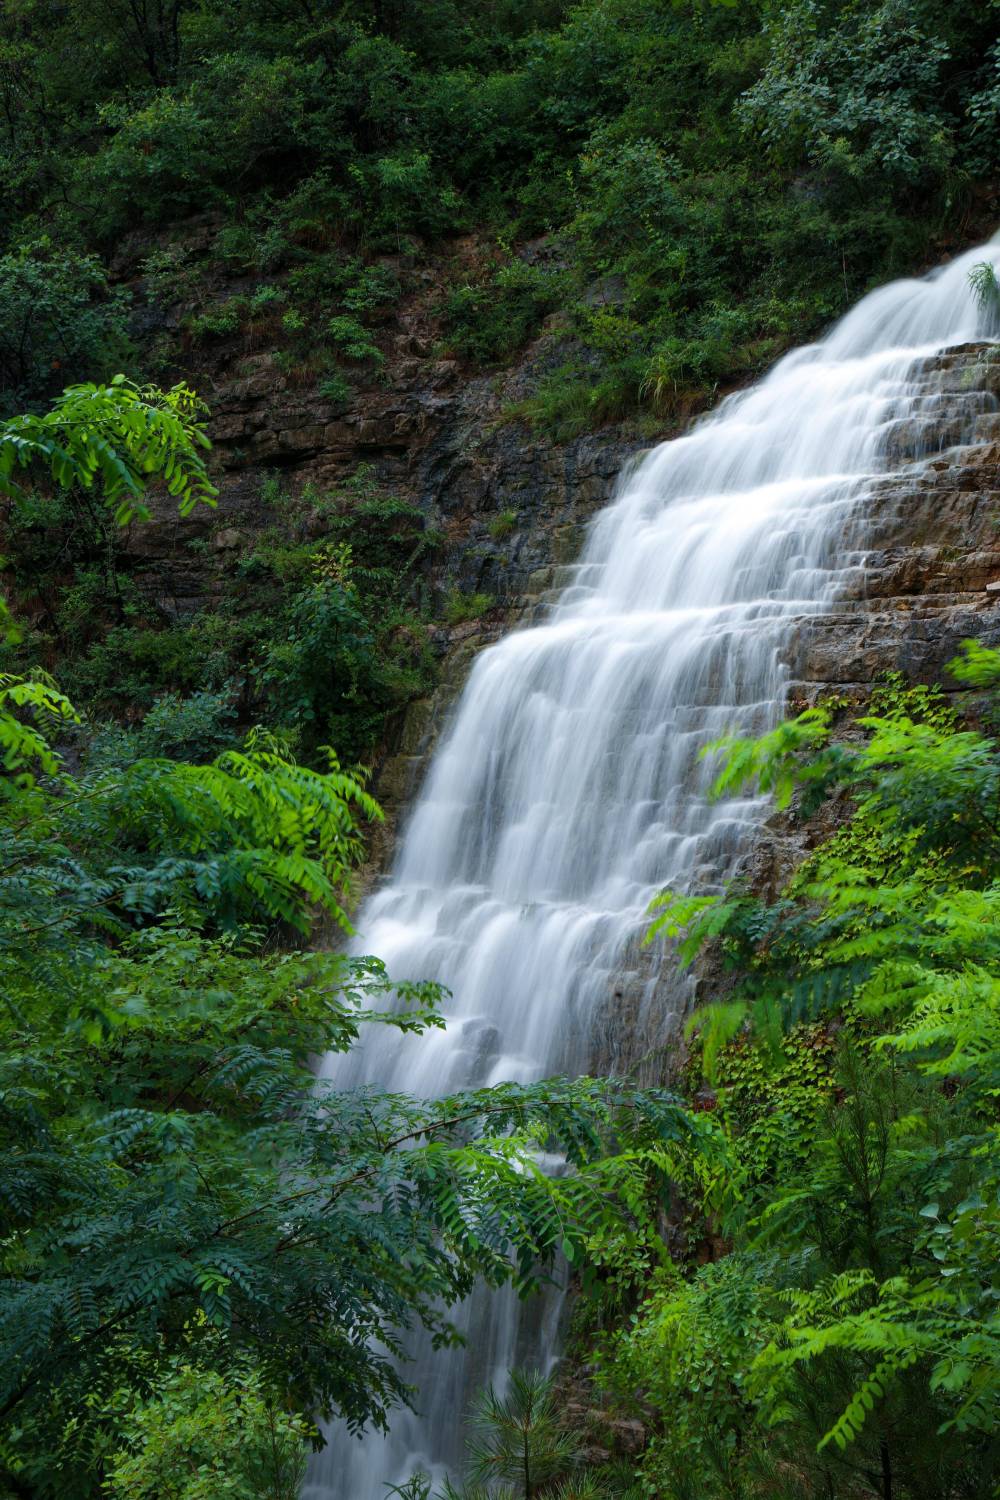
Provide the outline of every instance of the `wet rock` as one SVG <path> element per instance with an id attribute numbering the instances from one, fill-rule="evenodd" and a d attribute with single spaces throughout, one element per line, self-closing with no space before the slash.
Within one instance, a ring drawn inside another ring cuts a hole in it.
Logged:
<path id="1" fill-rule="evenodd" d="M 224 528 L 215 535 L 212 545 L 216 551 L 227 551 L 240 547 L 244 540 L 243 533 L 235 528 Z"/>
<path id="2" fill-rule="evenodd" d="M 627 291 L 624 277 L 612 274 L 600 278 L 587 287 L 581 299 L 586 306 L 593 307 L 623 305 L 627 299 Z"/>

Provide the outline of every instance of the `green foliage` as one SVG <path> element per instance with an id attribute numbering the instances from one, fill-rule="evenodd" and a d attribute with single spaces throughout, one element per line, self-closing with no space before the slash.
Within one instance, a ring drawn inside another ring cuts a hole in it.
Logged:
<path id="1" fill-rule="evenodd" d="M 754 784 L 799 811 L 847 796 L 851 812 L 806 858 L 770 906 L 736 890 L 720 898 L 664 897 L 653 933 L 680 941 L 683 960 L 711 942 L 734 977 L 726 999 L 696 1014 L 689 1032 L 703 1041 L 691 1083 L 710 1123 L 699 1157 L 675 1161 L 674 1176 L 686 1199 L 689 1244 L 709 1228 L 728 1242 L 716 1265 L 659 1271 L 632 1328 L 605 1344 L 605 1380 L 622 1402 L 638 1386 L 657 1415 L 643 1470 L 649 1487 L 668 1497 L 861 1494 L 992 1494 L 1000 1404 L 1000 1344 L 996 1310 L 1000 1169 L 996 1108 L 1000 1079 L 997 805 L 1000 745 L 984 731 L 965 727 L 938 692 L 893 678 L 880 688 L 845 743 L 833 739 L 833 708 L 808 713 L 755 742 L 729 741 L 717 785 L 720 795 Z M 951 671 L 968 687 L 996 691 L 996 652 L 969 641 Z"/>
<path id="2" fill-rule="evenodd" d="M 506 409 L 505 416 L 509 419 L 522 419 L 545 432 L 555 441 L 568 441 L 608 421 L 622 418 L 633 407 L 639 380 L 634 372 L 615 370 L 603 375 L 570 362 L 543 376 L 532 395 Z"/>
<path id="3" fill-rule="evenodd" d="M 142 517 L 147 484 L 161 478 L 185 510 L 210 499 L 200 407 L 184 386 L 165 393 L 118 381 L 69 389 L 48 415 L 19 417 L 0 429 L 12 575 L 38 623 L 27 633 L 0 619 L 9 666 L 61 658 L 89 716 L 30 669 L 0 679 L 0 963 L 3 967 L 0 1130 L 4 1157 L 0 1484 L 33 1495 L 280 1493 L 293 1487 L 308 1410 L 379 1422 L 408 1391 L 391 1355 L 414 1320 L 452 1339 L 447 1309 L 481 1276 L 529 1290 L 557 1246 L 618 1320 L 643 1283 L 642 1304 L 602 1352 L 608 1387 L 651 1431 L 642 1484 L 665 1500 L 985 1497 L 997 1467 L 998 1048 L 996 651 L 968 645 L 954 675 L 978 695 L 976 727 L 958 722 L 933 694 L 889 683 L 843 744 L 834 708 L 810 711 L 766 740 L 724 744 L 719 793 L 754 784 L 798 820 L 834 798 L 853 809 L 769 905 L 744 892 L 664 898 L 654 928 L 689 961 L 709 941 L 728 975 L 722 1001 L 696 1017 L 691 1110 L 611 1084 L 513 1086 L 431 1103 L 317 1089 L 305 1058 L 350 1047 L 368 1021 L 415 1033 L 438 1023 L 435 987 L 391 982 L 376 962 L 279 948 L 319 908 L 343 923 L 369 797 L 321 748 L 330 741 L 349 762 L 370 756 L 390 715 L 430 684 L 426 560 L 436 542 L 421 517 L 362 475 L 334 495 L 287 498 L 214 613 L 166 625 L 121 560 L 117 521 Z M 449 345 L 470 362 L 503 362 L 548 324 L 529 395 L 510 410 L 565 440 L 646 405 L 655 420 L 679 421 L 823 326 L 870 284 L 929 261 L 975 213 L 1000 159 L 996 15 L 965 0 L 715 5 L 636 0 L 270 4 L 50 5 L 24 0 L 0 15 L 0 399 L 30 409 L 70 379 L 103 380 L 126 363 L 125 304 L 108 277 L 143 277 L 149 315 L 181 321 L 189 341 L 278 342 L 281 366 L 338 407 L 382 368 L 387 314 L 402 295 L 425 298 L 423 255 L 449 241 L 454 282 L 434 293 Z M 491 1403 L 488 1453 L 513 1465 L 520 1386 Z M 678 1267 L 665 1262 L 655 1185 L 670 1178 Z M 285 1475 L 248 1470 L 258 1443 L 279 1437 Z M 565 1151 L 574 1170 L 551 1182 L 537 1169 L 539 1147 Z M 490 600 L 452 595 L 443 607 L 453 625 L 483 613 Z M 592 1495 L 591 1476 L 551 1472 L 552 1494 Z M 150 249 L 150 228 L 179 225 L 175 250 Z M 242 742 L 233 714 L 277 725 Z M 991 308 L 996 280 L 975 272 L 973 290 Z M 108 706 L 129 717 L 128 729 L 92 722 Z M 523 1467 L 489 1486 L 529 1488 Z"/>
<path id="4" fill-rule="evenodd" d="M 72 705 L 55 686 L 43 680 L 29 681 L 5 673 L 0 679 L 0 745 L 5 773 L 16 776 L 16 785 L 30 786 L 35 768 L 48 776 L 56 775 L 59 761 L 45 734 L 79 720 Z"/>
<path id="5" fill-rule="evenodd" d="M 100 618 L 89 617 L 82 628 L 63 637 L 67 659 L 63 674 L 76 699 L 85 703 L 90 714 L 125 713 L 146 710 L 172 690 L 193 694 L 218 691 L 235 673 L 238 664 L 232 660 L 233 634 L 226 619 L 198 616 L 189 624 L 159 625 L 122 622 L 101 633 L 94 628 Z M 109 598 L 106 593 L 95 599 L 95 606 L 107 612 Z M 136 610 L 126 608 L 125 618 L 131 620 Z"/>
<path id="6" fill-rule="evenodd" d="M 136 750 L 140 757 L 152 756 L 201 761 L 224 749 L 233 748 L 235 711 L 231 689 L 218 692 L 202 691 L 185 699 L 176 694 L 165 694 L 154 702 L 135 737 Z"/>
<path id="7" fill-rule="evenodd" d="M 100 363 L 105 296 L 92 255 L 131 250 L 130 234 L 210 212 L 216 255 L 230 269 L 281 288 L 280 319 L 300 366 L 332 342 L 360 364 L 377 365 L 376 325 L 429 245 L 468 233 L 441 298 L 448 340 L 462 356 L 489 364 L 509 358 L 554 311 L 589 369 L 594 396 L 586 407 L 581 381 L 560 433 L 648 405 L 658 417 L 681 418 L 826 323 L 872 282 L 927 262 L 995 175 L 1000 147 L 996 40 L 991 9 L 965 0 L 903 0 L 681 5 L 659 0 L 507 0 L 506 4 L 377 6 L 225 4 L 90 5 L 71 0 L 56 13 L 26 0 L 4 21 L 0 177 L 4 187 L 4 264 L 35 258 L 40 235 L 75 248 L 52 278 L 81 335 L 79 358 Z M 245 336 L 255 319 L 280 312 L 268 307 L 197 309 L 190 326 L 196 337 Z M 169 296 L 173 267 L 146 250 L 155 298 Z M 503 261 L 486 265 L 483 245 L 500 245 Z"/>
<path id="8" fill-rule="evenodd" d="M 0 970 L 0 1147 L 8 1164 L 0 1220 L 0 1484 L 10 1491 L 71 1500 L 104 1494 L 291 1497 L 301 1476 L 306 1410 L 384 1426 L 391 1406 L 411 1397 L 399 1360 L 403 1330 L 422 1322 L 442 1345 L 456 1337 L 447 1312 L 481 1278 L 529 1294 L 557 1250 L 576 1265 L 620 1223 L 649 1237 L 648 1178 L 665 1143 L 689 1131 L 672 1097 L 592 1080 L 501 1086 L 435 1101 L 337 1091 L 315 1077 L 308 1059 L 351 1048 L 363 1026 L 388 1025 L 412 1036 L 440 1023 L 438 987 L 389 978 L 377 960 L 278 946 L 294 929 L 308 937 L 317 912 L 346 929 L 352 870 L 361 857 L 359 821 L 381 816 L 362 784 L 326 752 L 324 771 L 296 765 L 281 738 L 259 729 L 233 745 L 231 690 L 159 697 L 136 730 L 85 729 L 67 697 L 42 676 L 5 674 L 0 681 Z M 15 418 L 3 431 L 9 470 L 44 460 L 58 487 L 100 491 L 121 524 L 140 509 L 146 484 L 161 473 L 185 511 L 209 494 L 194 396 L 137 389 L 119 378 L 111 387 L 71 387 L 48 418 Z M 360 533 L 335 505 L 322 547 L 275 549 L 268 563 L 280 577 L 306 577 L 291 606 L 292 641 L 338 660 L 349 698 L 364 686 L 357 662 L 379 665 L 368 636 L 365 601 L 391 598 L 425 548 L 409 508 L 372 491 L 363 474 L 352 489 L 353 510 L 389 527 Z M 23 528 L 53 518 L 53 502 L 14 490 Z M 571 1171 L 553 1180 L 538 1165 L 542 1147 L 564 1153 Z M 300 674 L 307 706 L 330 690 Z M 163 756 L 216 750 L 202 765 Z M 69 771 L 62 750 L 71 735 L 81 749 Z M 5 609 L 5 644 L 23 645 Z M 389 537 L 403 562 L 386 559 Z"/>
<path id="9" fill-rule="evenodd" d="M 151 477 L 161 477 L 185 516 L 200 502 L 212 504 L 216 491 L 208 476 L 202 451 L 209 446 L 202 425 L 203 405 L 188 387 L 181 384 L 164 393 L 154 386 L 138 387 L 119 375 L 108 386 L 82 385 L 68 387 L 43 416 L 19 415 L 0 425 L 0 492 L 15 496 L 20 492 L 14 476 L 17 469 L 47 470 L 55 484 L 64 490 L 76 485 L 88 491 L 97 485 L 119 524 L 148 514 L 142 499 Z"/>
<path id="10" fill-rule="evenodd" d="M 533 1500 L 638 1500 L 639 1491 L 630 1484 L 631 1473 L 623 1483 L 610 1467 L 587 1472 L 580 1436 L 565 1419 L 554 1377 L 544 1377 L 535 1371 L 511 1370 L 502 1393 L 490 1386 L 472 1401 L 471 1432 L 466 1444 L 468 1479 L 458 1487 L 450 1479 L 432 1496 L 431 1480 L 419 1471 L 403 1485 L 390 1487 L 389 1493 L 403 1500 Z"/>
<path id="11" fill-rule="evenodd" d="M 951 663 L 949 670 L 956 679 L 967 686 L 975 688 L 984 688 L 995 687 L 1000 681 L 1000 652 L 983 646 L 980 642 L 973 640 L 962 641 L 962 655 Z"/>
<path id="12" fill-rule="evenodd" d="M 271 713 L 283 727 L 299 733 L 310 754 L 318 744 L 333 743 L 347 759 L 364 760 L 383 734 L 387 716 L 427 690 L 434 678 L 425 625 L 426 591 L 421 569 L 438 543 L 418 509 L 381 491 L 370 470 L 362 466 L 341 490 L 322 497 L 307 491 L 291 509 L 319 509 L 326 540 L 295 547 L 267 537 L 241 566 L 242 577 L 254 579 L 257 607 L 270 608 L 254 650 L 253 681 L 267 694 Z"/>
<path id="13" fill-rule="evenodd" d="M 214 494 L 202 450 L 208 447 L 201 421 L 204 408 L 190 389 L 180 384 L 166 393 L 153 386 L 137 387 L 118 375 L 109 386 L 70 386 L 43 416 L 21 415 L 0 425 L 0 487 L 11 500 L 7 526 L 15 557 L 4 560 L 25 592 L 37 590 L 58 634 L 80 630 L 98 609 L 110 602 L 121 619 L 130 605 L 117 568 L 117 536 L 122 523 L 148 514 L 144 498 L 149 486 L 163 480 L 184 515 L 199 503 L 214 504 Z M 52 599 L 51 577 L 75 551 L 81 564 L 74 584 L 58 602 Z M 23 631 L 11 627 L 7 604 L 0 601 L 4 644 L 13 658 L 28 652 Z M 41 495 L 14 480 L 18 470 L 54 485 L 54 492 Z M 50 532 L 58 526 L 67 543 L 58 555 L 53 553 Z"/>
<path id="14" fill-rule="evenodd" d="M 10 657 L 10 665 L 24 668 L 58 650 L 65 684 L 91 717 L 110 714 L 130 720 L 159 701 L 158 715 L 181 715 L 167 753 L 199 756 L 231 744 L 223 722 L 208 723 L 224 701 L 243 720 L 262 717 L 294 737 L 302 755 L 324 765 L 321 747 L 332 742 L 346 762 L 368 760 L 391 715 L 432 686 L 435 668 L 427 633 L 430 593 L 425 570 L 439 540 L 417 508 L 383 491 L 363 465 L 334 492 L 287 495 L 276 481 L 263 498 L 275 521 L 221 578 L 221 602 L 187 619 L 165 621 L 156 595 L 136 581 L 112 516 L 77 491 L 53 501 L 22 493 L 13 506 L 8 561 L 20 598 L 35 601 L 38 624 Z M 75 565 L 76 583 L 66 587 L 66 561 Z"/>
<path id="15" fill-rule="evenodd" d="M 323 379 L 319 384 L 318 388 L 319 394 L 338 410 L 346 410 L 352 401 L 354 393 L 350 383 L 344 375 L 337 371 Z"/>
<path id="16" fill-rule="evenodd" d="M 480 618 L 490 610 L 494 603 L 492 596 L 478 592 L 466 594 L 454 588 L 445 601 L 444 613 L 447 624 L 456 625 Z"/>
<path id="17" fill-rule="evenodd" d="M 768 31 L 772 52 L 763 76 L 741 103 L 742 116 L 780 160 L 801 158 L 836 179 L 911 183 L 930 174 L 940 177 L 947 171 L 954 147 L 942 98 L 950 50 L 950 27 L 934 30 L 933 10 L 914 8 L 900 0 L 886 0 L 874 7 L 820 7 L 811 0 L 800 0 L 770 11 Z"/>
<path id="18" fill-rule="evenodd" d="M 192 293 L 197 284 L 198 276 L 197 268 L 193 265 L 188 251 L 183 244 L 169 244 L 150 253 L 140 264 L 147 297 L 164 306 L 168 306 L 181 300 Z"/>
<path id="19" fill-rule="evenodd" d="M 978 304 L 982 309 L 995 314 L 1000 310 L 1000 283 L 991 264 L 987 262 L 978 262 L 969 273 L 969 281 Z"/>
<path id="20" fill-rule="evenodd" d="M 188 320 L 187 327 L 192 339 L 199 343 L 230 336 L 239 332 L 247 312 L 247 302 L 243 299 L 234 297 L 213 308 L 193 316 Z"/>
<path id="21" fill-rule="evenodd" d="M 8 413 L 50 397 L 73 377 L 104 377 L 127 355 L 126 324 L 127 296 L 110 290 L 105 272 L 96 256 L 75 254 L 46 240 L 0 256 L 0 412 Z"/>
<path id="22" fill-rule="evenodd" d="M 498 542 L 506 539 L 513 534 L 517 527 L 518 519 L 518 514 L 516 510 L 509 508 L 504 510 L 490 520 L 487 527 L 491 539 Z"/>
<path id="23" fill-rule="evenodd" d="M 272 642 L 258 671 L 258 683 L 270 696 L 280 722 L 313 728 L 314 723 L 349 755 L 359 756 L 377 733 L 391 700 L 382 665 L 377 652 L 375 635 L 346 570 L 339 576 L 323 576 L 293 597 L 289 607 L 283 639 Z M 369 714 L 361 720 L 355 710 L 362 701 Z"/>
<path id="24" fill-rule="evenodd" d="M 830 732 L 831 710 L 828 705 L 818 705 L 805 710 L 794 721 L 785 721 L 764 737 L 756 740 L 726 738 L 705 748 L 704 755 L 724 753 L 724 762 L 713 786 L 713 795 L 719 796 L 750 783 L 761 793 L 774 795 L 779 810 L 787 808 L 797 786 L 808 776 L 817 783 L 822 794 L 831 775 L 827 757 L 810 756 L 810 752 L 826 747 Z"/>
<path id="25" fill-rule="evenodd" d="M 658 1429 L 642 1463 L 648 1490 L 685 1500 L 727 1494 L 746 1496 L 754 1492 L 742 1482 L 748 1456 L 743 1454 L 752 1406 L 746 1387 L 748 1371 L 771 1329 L 765 1303 L 767 1266 L 749 1257 L 732 1255 L 683 1281 L 673 1273 L 663 1277 L 650 1302 L 642 1308 L 633 1330 L 624 1334 L 616 1351 L 614 1381 L 622 1390 L 643 1389 L 656 1414 Z"/>
<path id="26" fill-rule="evenodd" d="M 281 945 L 295 929 L 309 937 L 317 913 L 350 930 L 345 908 L 361 849 L 359 822 L 382 816 L 358 778 L 341 771 L 331 751 L 322 771 L 296 765 L 281 738 L 258 728 L 233 745 L 231 690 L 160 696 L 136 730 L 84 727 L 69 700 L 47 678 L 8 674 L 0 679 L 0 951 L 0 1148 L 8 1165 L 0 1211 L 0 1484 L 13 1493 L 86 1500 L 99 1494 L 291 1497 L 297 1490 L 310 1423 L 296 1413 L 341 1414 L 351 1426 L 385 1425 L 390 1407 L 411 1397 L 399 1360 L 403 1331 L 421 1322 L 442 1345 L 456 1337 L 447 1312 L 481 1278 L 529 1294 L 557 1250 L 578 1265 L 617 1222 L 651 1233 L 646 1184 L 664 1144 L 689 1130 L 672 1097 L 592 1080 L 501 1086 L 436 1101 L 338 1091 L 314 1075 L 309 1058 L 350 1049 L 363 1026 L 386 1025 L 413 1036 L 441 1023 L 438 986 L 389 978 L 377 960 Z M 101 484 L 124 521 L 158 472 L 187 509 L 206 487 L 193 399 L 183 388 L 166 397 L 118 383 L 68 391 L 51 420 L 18 418 L 4 439 L 24 463 L 44 456 L 58 484 Z M 350 523 L 335 508 L 325 546 L 271 557 L 278 574 L 308 573 L 291 615 L 311 628 L 330 608 L 339 650 L 365 627 L 360 582 L 374 599 L 391 595 L 407 568 L 387 563 L 377 530 L 349 543 Z M 367 518 L 382 519 L 410 567 L 424 549 L 407 507 L 368 491 L 362 475 L 352 497 Z M 539 1168 L 540 1147 L 563 1152 L 572 1170 L 555 1180 Z M 28 526 L 51 508 L 17 493 Z M 224 749 L 200 766 L 163 755 L 214 750 Z M 19 633 L 4 611 L 6 645 L 20 650 Z M 79 740 L 71 771 L 62 752 L 69 736 Z M 361 685 L 349 653 L 343 666 L 352 689 Z"/>
<path id="27" fill-rule="evenodd" d="M 569 288 L 566 273 L 515 259 L 500 268 L 492 278 L 483 284 L 468 283 L 455 287 L 448 295 L 445 312 L 449 340 L 460 354 L 481 363 L 499 362 L 509 358 L 536 333 L 544 317 L 561 305 Z"/>
<path id="28" fill-rule="evenodd" d="M 346 358 L 357 361 L 370 361 L 377 366 L 384 364 L 384 357 L 381 352 L 357 317 L 351 314 L 342 314 L 329 319 L 327 323 L 327 332 L 340 353 Z"/>
<path id="29" fill-rule="evenodd" d="M 156 1394 L 128 1405 L 120 1436 L 124 1446 L 113 1456 L 106 1491 L 118 1500 L 216 1500 L 296 1500 L 305 1470 L 307 1447 L 313 1429 L 301 1418 L 279 1409 L 253 1366 L 220 1373 L 174 1356 L 163 1362 Z"/>
<path id="30" fill-rule="evenodd" d="M 579 1450 L 572 1436 L 561 1427 L 553 1382 L 533 1372 L 511 1371 L 508 1389 L 500 1394 L 491 1386 L 477 1399 L 472 1412 L 473 1436 L 469 1446 L 471 1479 L 489 1486 L 491 1493 L 495 1485 L 508 1486 L 511 1494 L 530 1500 L 572 1469 L 579 1460 Z"/>
<path id="31" fill-rule="evenodd" d="M 447 1311 L 480 1277 L 529 1293 L 557 1248 L 577 1264 L 613 1219 L 646 1224 L 647 1173 L 665 1142 L 688 1133 L 683 1113 L 669 1096 L 591 1080 L 501 1086 L 434 1101 L 338 1091 L 312 1073 L 309 1057 L 351 1048 L 364 1025 L 386 1025 L 413 1036 L 440 1023 L 437 987 L 390 980 L 377 960 L 263 945 L 278 923 L 307 932 L 316 909 L 345 924 L 341 897 L 361 850 L 356 817 L 379 814 L 357 781 L 334 768 L 322 774 L 294 765 L 261 734 L 205 766 L 142 758 L 68 773 L 45 730 L 73 723 L 72 706 L 46 683 L 6 681 L 0 716 L 6 763 L 0 805 L 0 965 L 5 976 L 0 1055 L 0 1142 L 8 1167 L 0 1226 L 0 1403 L 4 1416 L 0 1477 L 41 1496 L 88 1497 L 102 1492 L 208 1494 L 223 1470 L 233 1494 L 287 1493 L 298 1467 L 304 1424 L 285 1412 L 340 1412 L 353 1425 L 385 1422 L 390 1405 L 410 1397 L 396 1355 L 402 1330 L 421 1320 L 442 1344 L 454 1337 Z M 552 1180 L 537 1165 L 540 1145 L 563 1151 L 574 1170 Z M 285 1477 L 259 1469 L 269 1452 Z"/>

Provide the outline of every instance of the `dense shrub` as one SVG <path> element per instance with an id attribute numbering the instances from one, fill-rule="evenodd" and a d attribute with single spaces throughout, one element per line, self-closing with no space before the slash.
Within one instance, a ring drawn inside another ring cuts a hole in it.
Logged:
<path id="1" fill-rule="evenodd" d="M 129 355 L 126 334 L 127 294 L 109 289 L 104 269 L 97 257 L 68 251 L 45 239 L 0 256 L 0 415 L 40 402 L 74 380 L 109 377 Z"/>

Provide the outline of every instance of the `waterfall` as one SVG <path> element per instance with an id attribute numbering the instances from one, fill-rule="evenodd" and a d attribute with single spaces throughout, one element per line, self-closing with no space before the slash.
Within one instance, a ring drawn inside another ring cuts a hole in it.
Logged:
<path id="1" fill-rule="evenodd" d="M 1000 246 L 970 252 L 924 280 L 904 280 L 870 294 L 820 342 L 789 354 L 758 386 L 729 398 L 687 435 L 661 445 L 622 480 L 617 496 L 592 524 L 581 560 L 544 622 L 515 632 L 479 656 L 412 812 L 391 878 L 366 904 L 358 921 L 364 949 L 384 959 L 391 974 L 442 981 L 451 989 L 446 1031 L 408 1039 L 382 1030 L 349 1058 L 331 1060 L 327 1074 L 345 1088 L 363 1082 L 429 1096 L 506 1079 L 529 1079 L 596 1066 L 592 1039 L 627 1003 L 630 1025 L 654 1040 L 668 1041 L 685 996 L 642 968 L 637 956 L 650 898 L 662 887 L 717 885 L 747 846 L 763 808 L 753 798 L 705 799 L 711 770 L 697 755 L 704 743 L 732 729 L 763 731 L 781 716 L 791 681 L 797 637 L 807 616 L 830 612 L 863 565 L 867 518 L 902 441 L 910 455 L 974 433 L 977 393 L 943 389 L 927 377 L 928 361 L 944 348 L 986 336 L 990 318 L 978 309 L 967 276 L 978 260 L 1000 263 Z M 418 1413 L 398 1412 L 390 1436 L 355 1439 L 338 1432 L 311 1468 L 304 1493 L 311 1500 L 374 1500 L 420 1465 L 436 1473 L 457 1459 L 462 1413 L 471 1390 L 521 1358 L 553 1358 L 557 1345 L 558 1298 L 541 1303 L 525 1321 L 511 1295 L 480 1294 L 464 1309 L 468 1349 L 436 1353 L 416 1340 L 409 1375 L 418 1391 Z"/>

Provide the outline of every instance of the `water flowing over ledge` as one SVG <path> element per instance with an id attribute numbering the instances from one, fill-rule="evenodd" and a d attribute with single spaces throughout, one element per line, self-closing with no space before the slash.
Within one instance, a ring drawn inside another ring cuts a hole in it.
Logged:
<path id="1" fill-rule="evenodd" d="M 1000 247 L 971 251 L 924 281 L 901 281 L 869 295 L 820 343 L 789 354 L 761 384 L 728 400 L 688 435 L 660 446 L 622 482 L 617 498 L 594 521 L 576 574 L 543 624 L 512 634 L 479 657 L 408 823 L 391 879 L 366 905 L 358 921 L 365 951 L 377 953 L 395 975 L 441 980 L 452 990 L 447 1029 L 414 1040 L 383 1033 L 326 1071 L 344 1089 L 364 1082 L 430 1097 L 466 1086 L 585 1070 L 592 1060 L 594 1023 L 631 970 L 647 1008 L 664 1006 L 661 990 L 635 968 L 635 951 L 651 896 L 663 886 L 716 885 L 745 849 L 762 811 L 754 800 L 706 801 L 710 769 L 697 758 L 702 745 L 730 729 L 763 731 L 782 714 L 789 684 L 789 659 L 802 618 L 832 609 L 845 585 L 862 571 L 871 481 L 891 468 L 898 433 L 937 432 L 944 402 L 961 416 L 960 396 L 930 393 L 920 371 L 943 348 L 990 335 L 989 317 L 977 308 L 967 277 L 984 258 L 1000 266 Z M 522 1316 L 511 1295 L 483 1295 L 458 1312 L 468 1333 L 468 1349 L 439 1354 L 415 1339 L 410 1377 L 418 1390 L 419 1413 L 398 1412 L 390 1436 L 356 1440 L 337 1430 L 310 1468 L 306 1500 L 374 1500 L 420 1465 L 436 1473 L 457 1459 L 461 1416 L 471 1390 L 522 1359 L 551 1360 L 557 1352 L 558 1296 Z M 646 1019 L 663 1040 L 677 1018 L 665 1010 Z"/>

